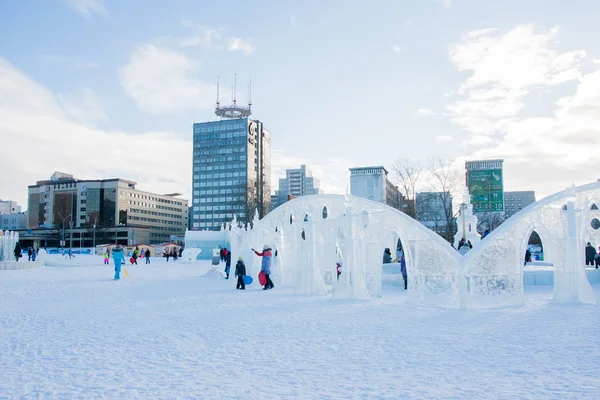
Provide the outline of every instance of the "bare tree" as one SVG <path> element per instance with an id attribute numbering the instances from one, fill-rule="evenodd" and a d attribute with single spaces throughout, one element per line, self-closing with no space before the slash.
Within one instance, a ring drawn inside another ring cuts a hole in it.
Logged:
<path id="1" fill-rule="evenodd" d="M 416 189 L 423 167 L 419 161 L 412 160 L 408 158 L 400 158 L 392 164 L 393 181 L 400 189 L 406 200 L 411 200 L 406 210 L 406 214 L 407 214 L 415 219 L 417 213 L 415 199 Z"/>
<path id="2" fill-rule="evenodd" d="M 428 180 L 429 186 L 434 194 L 438 199 L 438 207 L 441 207 L 442 227 L 440 234 L 450 241 L 456 232 L 452 198 L 460 198 L 460 193 L 464 180 L 462 175 L 454 166 L 454 160 L 449 158 L 433 157 L 427 161 Z"/>

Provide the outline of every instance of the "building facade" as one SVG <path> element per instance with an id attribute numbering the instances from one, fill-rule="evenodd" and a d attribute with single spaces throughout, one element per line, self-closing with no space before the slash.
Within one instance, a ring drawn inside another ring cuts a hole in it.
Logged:
<path id="1" fill-rule="evenodd" d="M 270 133 L 264 127 L 262 122 L 245 118 L 225 119 L 211 122 L 195 123 L 193 127 L 194 150 L 193 155 L 193 191 L 191 228 L 196 229 L 218 230 L 223 223 L 232 220 L 235 214 L 240 221 L 251 221 L 257 209 L 260 219 L 270 211 L 271 193 L 271 168 Z"/>
<path id="2" fill-rule="evenodd" d="M 109 230 L 115 227 L 137 227 L 148 234 L 135 238 L 135 229 L 127 244 L 154 244 L 168 242 L 172 234 L 184 234 L 188 224 L 188 201 L 180 198 L 178 194 L 159 194 L 138 190 L 135 182 L 118 178 L 102 180 L 79 180 L 68 174 L 56 173 L 48 181 L 40 181 L 28 187 L 28 228 L 33 229 L 74 229 L 83 228 L 91 230 Z"/>
<path id="3" fill-rule="evenodd" d="M 404 205 L 403 198 L 397 187 L 392 184 L 388 178 L 388 171 L 382 166 L 367 167 L 350 168 L 350 191 L 353 196 L 365 198 L 374 201 L 386 204 L 401 211 Z"/>
<path id="4" fill-rule="evenodd" d="M 312 175 L 312 171 L 302 164 L 301 167 L 297 169 L 286 169 L 286 178 L 279 179 L 279 189 L 275 191 L 275 194 L 271 196 L 271 211 L 289 200 L 300 196 L 322 194 L 323 192 L 319 187 L 319 180 Z"/>
<path id="5" fill-rule="evenodd" d="M 0 215 L 9 214 L 14 214 L 21 213 L 21 206 L 18 205 L 16 201 L 6 200 L 0 200 Z"/>
<path id="6" fill-rule="evenodd" d="M 505 214 L 505 218 L 508 218 L 515 214 L 524 208 L 536 202 L 535 191 L 510 191 L 504 192 Z"/>
<path id="7" fill-rule="evenodd" d="M 27 221 L 28 217 L 26 212 L 17 212 L 19 213 L 4 214 L 0 215 L 0 230 L 3 231 L 9 230 L 10 231 L 15 231 L 20 230 L 27 229 Z"/>
<path id="8" fill-rule="evenodd" d="M 468 187 L 473 208 L 473 214 L 478 217 L 479 226 L 480 230 L 488 229 L 493 230 L 505 220 L 504 205 L 503 164 L 503 159 L 489 160 L 466 161 L 465 165 L 466 171 L 466 186 Z"/>

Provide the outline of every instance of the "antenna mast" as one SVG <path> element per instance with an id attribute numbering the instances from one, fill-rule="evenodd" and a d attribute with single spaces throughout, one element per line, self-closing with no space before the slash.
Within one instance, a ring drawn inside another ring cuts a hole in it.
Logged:
<path id="1" fill-rule="evenodd" d="M 233 96 L 233 104 L 235 108 L 237 101 L 237 96 L 236 92 L 237 88 L 237 73 L 234 73 L 234 81 Z"/>
<path id="2" fill-rule="evenodd" d="M 219 82 L 220 78 L 218 75 L 217 80 L 217 93 L 216 106 L 216 110 L 219 110 L 220 106 L 219 97 Z"/>
<path id="3" fill-rule="evenodd" d="M 232 101 L 231 105 L 221 107 L 219 96 L 220 92 L 220 77 L 217 77 L 217 100 L 216 104 L 215 113 L 219 117 L 227 119 L 231 119 L 248 118 L 252 114 L 251 109 L 252 102 L 251 99 L 251 79 L 248 88 L 248 107 L 237 105 L 237 72 L 234 75 L 234 84 L 235 85 L 231 86 L 232 92 Z"/>

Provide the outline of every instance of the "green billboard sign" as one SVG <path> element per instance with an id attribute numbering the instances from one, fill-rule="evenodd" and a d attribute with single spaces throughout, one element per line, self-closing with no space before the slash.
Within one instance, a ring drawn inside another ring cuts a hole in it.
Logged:
<path id="1" fill-rule="evenodd" d="M 490 170 L 472 170 L 468 172 L 468 183 L 474 212 L 504 212 L 503 185 L 502 169 L 492 169 Z"/>

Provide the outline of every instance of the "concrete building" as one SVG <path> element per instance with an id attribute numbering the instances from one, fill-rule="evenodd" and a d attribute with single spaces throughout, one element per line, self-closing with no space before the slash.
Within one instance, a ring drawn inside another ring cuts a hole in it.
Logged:
<path id="1" fill-rule="evenodd" d="M 374 166 L 370 167 L 366 167 L 350 168 L 350 191 L 353 196 L 365 198 L 374 201 L 386 204 L 392 207 L 402 211 L 404 203 L 403 198 L 397 187 L 388 180 L 388 171 L 382 166 Z"/>
<path id="2" fill-rule="evenodd" d="M 123 244 L 155 244 L 169 241 L 171 235 L 184 234 L 188 224 L 188 201 L 178 198 L 179 194 L 159 194 L 138 190 L 135 182 L 118 178 L 101 180 L 79 180 L 68 174 L 56 173 L 49 180 L 41 181 L 28 187 L 28 228 L 33 229 L 65 230 L 68 228 L 89 231 L 114 231 L 116 241 L 119 231 L 116 227 L 129 227 L 138 229 L 125 229 L 130 235 Z"/>
<path id="3" fill-rule="evenodd" d="M 0 230 L 3 231 L 9 230 L 10 231 L 15 231 L 20 230 L 27 229 L 27 212 L 17 212 L 19 213 L 4 214 L 0 215 Z"/>
<path id="4" fill-rule="evenodd" d="M 191 229 L 210 230 L 218 230 L 223 223 L 232 220 L 235 214 L 239 221 L 251 221 L 257 209 L 260 219 L 270 211 L 271 195 L 271 184 L 270 180 L 271 168 L 270 134 L 260 121 L 247 118 L 237 118 L 208 122 L 193 124 L 193 195 Z"/>
<path id="5" fill-rule="evenodd" d="M 488 160 L 466 161 L 465 165 L 466 171 L 466 185 L 469 191 L 473 208 L 473 214 L 478 217 L 479 230 L 494 229 L 505 220 L 504 205 L 503 164 L 502 159 Z"/>
<path id="6" fill-rule="evenodd" d="M 291 199 L 300 196 L 322 194 L 323 192 L 319 187 L 319 180 L 315 177 L 312 176 L 312 171 L 305 166 L 307 165 L 301 165 L 301 167 L 297 169 L 286 169 L 286 178 L 279 179 L 279 189 L 275 191 L 275 194 L 271 196 L 271 210 L 272 210 Z"/>
<path id="7" fill-rule="evenodd" d="M 18 205 L 16 201 L 6 200 L 0 200 L 0 215 L 20 213 L 21 211 L 21 206 Z"/>
<path id="8" fill-rule="evenodd" d="M 536 202 L 535 191 L 508 191 L 504 193 L 505 218 L 508 218 L 515 214 L 524 208 Z"/>

